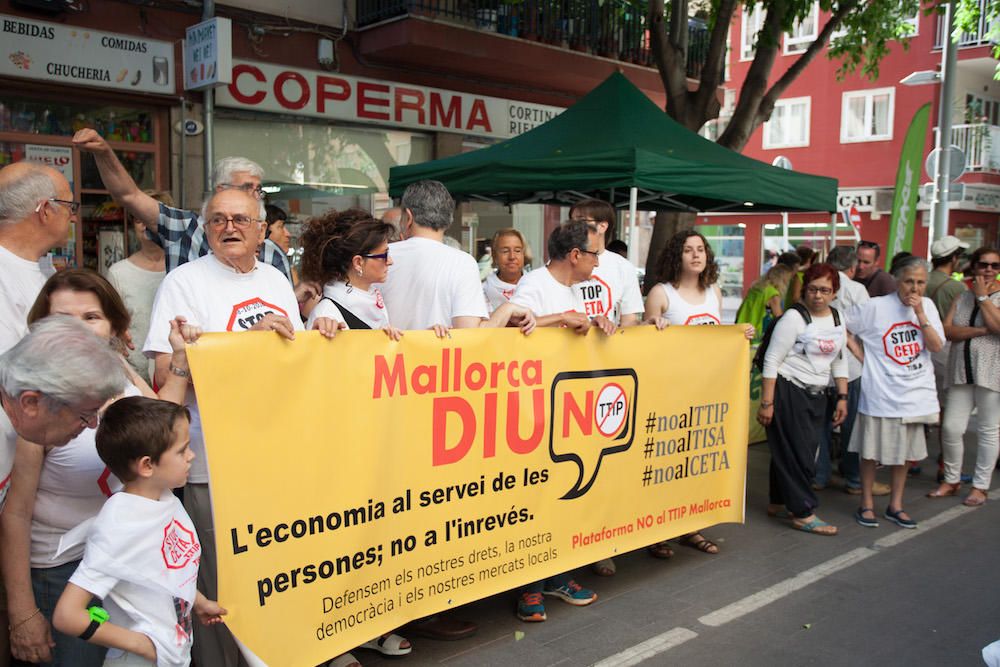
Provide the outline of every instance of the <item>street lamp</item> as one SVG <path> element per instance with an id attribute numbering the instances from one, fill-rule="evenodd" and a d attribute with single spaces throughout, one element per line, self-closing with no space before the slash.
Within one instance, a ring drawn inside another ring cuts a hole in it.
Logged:
<path id="1" fill-rule="evenodd" d="M 955 81 L 955 65 L 957 58 L 957 45 L 952 38 L 954 15 L 956 5 L 955 0 L 949 0 L 946 6 L 944 43 L 942 45 L 942 63 L 940 72 L 935 70 L 914 72 L 899 81 L 904 85 L 922 85 L 941 82 L 939 109 L 939 130 L 936 137 L 935 147 L 938 151 L 938 158 L 934 175 L 932 205 L 931 203 L 931 241 L 942 238 L 948 234 L 948 226 L 950 191 L 950 169 L 952 122 L 951 111 L 953 102 Z"/>

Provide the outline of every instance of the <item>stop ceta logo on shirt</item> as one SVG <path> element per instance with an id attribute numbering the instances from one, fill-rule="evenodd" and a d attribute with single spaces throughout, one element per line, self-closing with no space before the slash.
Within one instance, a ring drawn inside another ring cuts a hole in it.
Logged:
<path id="1" fill-rule="evenodd" d="M 694 325 L 721 325 L 721 323 L 717 317 L 710 313 L 699 313 L 701 314 L 691 315 L 684 323 L 685 326 Z"/>
<path id="2" fill-rule="evenodd" d="M 234 305 L 226 329 L 227 331 L 240 330 L 248 330 L 270 313 L 278 313 L 287 318 L 289 313 L 277 306 L 264 301 L 259 296 Z"/>
<path id="3" fill-rule="evenodd" d="M 167 569 L 181 569 L 187 566 L 200 552 L 200 546 L 192 530 L 185 527 L 175 519 L 170 522 L 164 529 L 164 536 L 161 551 Z"/>
<path id="4" fill-rule="evenodd" d="M 584 306 L 584 313 L 589 317 L 600 315 L 610 316 L 612 309 L 612 293 L 609 285 L 596 275 L 592 275 L 591 279 L 577 286 L 583 296 Z"/>
<path id="5" fill-rule="evenodd" d="M 884 349 L 887 356 L 896 363 L 903 366 L 910 364 L 919 356 L 923 349 L 923 339 L 920 327 L 915 323 L 908 321 L 892 324 L 882 337 Z"/>

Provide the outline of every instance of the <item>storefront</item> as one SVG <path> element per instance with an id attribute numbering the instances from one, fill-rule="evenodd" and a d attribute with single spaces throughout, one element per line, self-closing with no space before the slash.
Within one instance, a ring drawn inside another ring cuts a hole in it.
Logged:
<path id="1" fill-rule="evenodd" d="M 294 224 L 327 210 L 360 207 L 378 215 L 393 204 L 388 197 L 389 170 L 394 166 L 412 164 L 481 148 L 533 128 L 561 112 L 559 108 L 480 95 L 245 60 L 234 60 L 233 83 L 216 90 L 215 155 L 242 155 L 260 163 L 265 171 L 264 187 L 269 200 L 289 212 Z M 495 230 L 511 226 L 523 232 L 540 259 L 545 233 L 542 206 L 506 207 L 486 202 L 467 202 L 459 206 L 460 244 L 478 257 Z"/>
<path id="2" fill-rule="evenodd" d="M 79 128 L 92 127 L 105 136 L 139 186 L 145 189 L 163 189 L 167 183 L 168 112 L 174 90 L 174 48 L 172 43 L 0 14 L 6 58 L 0 61 L 0 162 L 0 166 L 26 158 L 52 166 L 64 174 L 82 208 L 67 245 L 51 253 L 56 268 L 79 266 L 104 271 L 113 263 L 125 257 L 137 243 L 121 209 L 112 202 L 101 181 L 92 157 L 72 147 L 71 137 Z"/>

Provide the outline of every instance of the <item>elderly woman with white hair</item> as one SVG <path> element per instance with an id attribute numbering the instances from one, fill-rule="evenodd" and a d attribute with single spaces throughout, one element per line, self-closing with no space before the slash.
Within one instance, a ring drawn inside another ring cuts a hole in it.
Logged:
<path id="1" fill-rule="evenodd" d="M 878 527 L 872 494 L 876 465 L 880 462 L 891 469 L 891 493 L 889 503 L 884 513 L 885 518 L 904 528 L 917 528 L 917 523 L 903 510 L 903 492 L 907 474 L 906 462 L 927 457 L 924 424 L 937 423 L 940 411 L 936 390 L 931 354 L 942 350 L 945 338 L 943 326 L 933 301 L 924 296 L 928 275 L 927 262 L 912 256 L 899 261 L 892 271 L 897 287 L 896 292 L 875 298 L 848 314 L 847 328 L 863 346 L 862 388 L 857 419 L 848 450 L 860 454 L 862 491 L 861 504 L 855 515 L 856 522 L 865 527 Z"/>

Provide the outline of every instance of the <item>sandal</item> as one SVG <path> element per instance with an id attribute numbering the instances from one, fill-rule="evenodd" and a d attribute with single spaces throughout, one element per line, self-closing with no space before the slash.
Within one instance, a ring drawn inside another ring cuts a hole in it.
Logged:
<path id="1" fill-rule="evenodd" d="M 957 483 L 948 483 L 942 482 L 940 486 L 935 490 L 926 494 L 926 497 L 931 498 L 940 498 L 956 496 L 961 486 L 961 482 Z"/>
<path id="2" fill-rule="evenodd" d="M 987 500 L 988 492 L 974 487 L 973 488 L 969 495 L 964 499 L 962 504 L 969 507 L 979 507 L 985 504 Z"/>
<path id="3" fill-rule="evenodd" d="M 916 529 L 918 523 L 908 516 L 903 516 L 906 512 L 902 509 L 894 510 L 890 507 L 887 507 L 884 516 L 901 528 L 912 529 Z"/>
<path id="4" fill-rule="evenodd" d="M 599 576 L 606 577 L 610 577 L 616 575 L 616 567 L 612 558 L 605 558 L 591 565 L 592 571 Z"/>
<path id="5" fill-rule="evenodd" d="M 652 556 L 659 559 L 668 559 L 672 557 L 674 553 L 668 542 L 664 541 L 648 546 L 647 549 L 648 553 Z"/>
<path id="6" fill-rule="evenodd" d="M 800 523 L 793 521 L 792 525 L 797 530 L 814 534 L 826 536 L 835 536 L 838 532 L 838 528 L 814 516 L 810 521 Z"/>
<path id="7" fill-rule="evenodd" d="M 707 539 L 699 533 L 697 532 L 682 536 L 678 541 L 679 544 L 690 547 L 707 554 L 711 555 L 715 555 L 719 553 L 719 547 L 713 542 Z"/>
<path id="8" fill-rule="evenodd" d="M 407 655 L 413 650 L 408 640 L 394 633 L 389 633 L 360 645 L 361 648 L 377 651 L 383 655 L 393 657 Z"/>
<path id="9" fill-rule="evenodd" d="M 361 663 L 355 659 L 355 657 L 350 653 L 345 653 L 326 663 L 326 667 L 361 667 Z"/>

